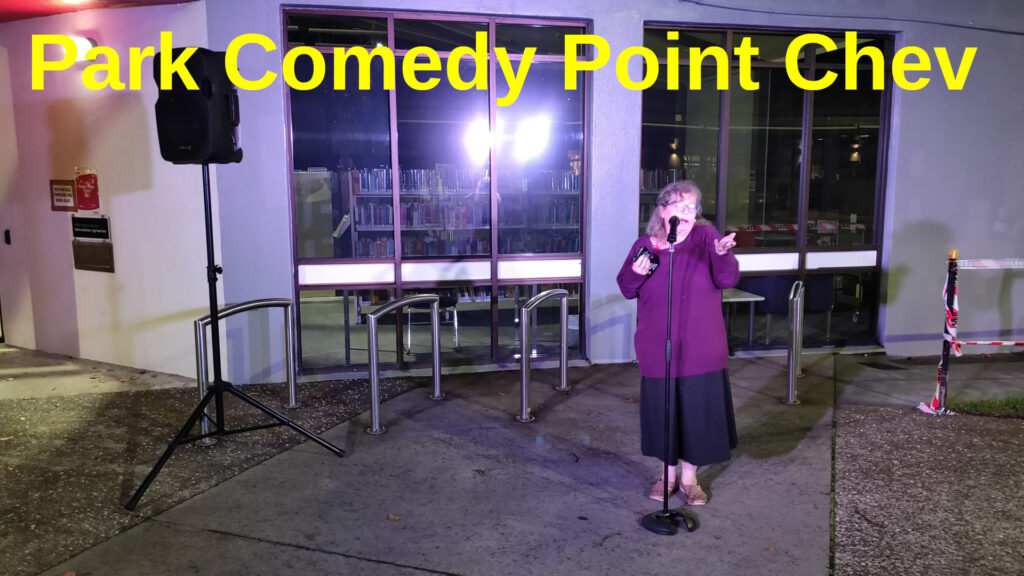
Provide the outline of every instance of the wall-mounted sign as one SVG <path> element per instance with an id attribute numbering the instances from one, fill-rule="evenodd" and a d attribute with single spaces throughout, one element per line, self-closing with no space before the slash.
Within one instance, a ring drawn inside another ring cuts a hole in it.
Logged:
<path id="1" fill-rule="evenodd" d="M 108 242 L 94 242 L 74 240 L 73 245 L 74 265 L 76 269 L 102 272 L 115 273 L 112 247 L 112 243 Z"/>
<path id="2" fill-rule="evenodd" d="M 98 182 L 97 174 L 93 173 L 84 173 L 76 175 L 75 180 L 75 185 L 78 209 L 83 211 L 99 209 Z"/>
<path id="3" fill-rule="evenodd" d="M 51 208 L 52 211 L 62 211 L 73 212 L 77 211 L 77 207 L 74 180 L 50 180 Z"/>
<path id="4" fill-rule="evenodd" d="M 93 240 L 110 240 L 110 236 L 109 219 L 105 217 L 86 217 L 72 216 L 72 231 L 74 239 Z"/>

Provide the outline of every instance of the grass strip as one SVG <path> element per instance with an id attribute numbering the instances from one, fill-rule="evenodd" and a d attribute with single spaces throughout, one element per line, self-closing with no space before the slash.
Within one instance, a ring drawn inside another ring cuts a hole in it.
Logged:
<path id="1" fill-rule="evenodd" d="M 1024 418 L 1024 396 L 1016 396 L 998 399 L 986 399 L 966 400 L 951 396 L 947 401 L 947 407 L 953 411 L 965 414 L 1004 417 Z"/>

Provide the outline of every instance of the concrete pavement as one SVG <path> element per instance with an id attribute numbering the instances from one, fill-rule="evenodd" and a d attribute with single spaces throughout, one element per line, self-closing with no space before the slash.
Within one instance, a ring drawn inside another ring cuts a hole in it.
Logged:
<path id="1" fill-rule="evenodd" d="M 832 529 L 835 407 L 896 410 L 897 419 L 914 428 L 921 425 L 912 405 L 931 396 L 935 367 L 916 360 L 856 355 L 809 355 L 804 358 L 807 375 L 798 381 L 799 406 L 785 406 L 786 370 L 784 357 L 732 359 L 730 369 L 740 442 L 731 462 L 701 469 L 700 478 L 711 499 L 705 507 L 686 507 L 700 518 L 698 530 L 673 536 L 657 536 L 640 527 L 639 519 L 661 507 L 645 495 L 661 470 L 659 461 L 640 456 L 637 408 L 639 373 L 634 365 L 607 365 L 569 369 L 571 393 L 556 392 L 557 370 L 534 370 L 531 394 L 535 422 L 524 424 L 513 421 L 519 409 L 519 372 L 445 375 L 445 401 L 431 401 L 429 381 L 384 403 L 381 413 L 387 434 L 367 436 L 368 412 L 327 430 L 323 437 L 348 451 L 340 460 L 312 442 L 303 442 L 165 511 L 147 509 L 144 495 L 134 526 L 42 572 L 46 575 L 257 574 L 651 574 L 695 570 L 707 575 L 770 574 L 884 573 L 858 570 L 859 563 L 836 552 Z M 1001 361 L 955 364 L 951 386 L 978 396 L 1016 394 L 1024 365 L 1015 354 Z M 127 483 L 136 487 L 160 451 L 125 469 Z M 229 456 L 231 439 L 224 439 L 208 453 L 208 467 Z M 682 500 L 673 495 L 670 506 L 684 507 Z M 1024 435 L 1015 421 L 1009 434 Z M 864 442 L 838 434 L 841 442 Z M 842 492 L 858 499 L 856 488 Z M 279 427 L 272 434 L 293 434 Z"/>

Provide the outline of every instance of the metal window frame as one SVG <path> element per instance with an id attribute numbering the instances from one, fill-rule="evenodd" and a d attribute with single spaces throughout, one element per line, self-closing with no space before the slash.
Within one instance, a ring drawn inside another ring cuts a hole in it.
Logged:
<path id="1" fill-rule="evenodd" d="M 516 277 L 514 283 L 580 283 L 582 295 L 586 277 L 586 258 L 589 223 L 586 208 L 589 198 L 589 141 L 590 103 L 592 87 L 591 73 L 586 72 L 580 89 L 582 97 L 582 151 L 580 209 L 580 251 L 569 253 L 546 253 L 538 255 L 499 254 L 498 247 L 496 159 L 492 153 L 489 158 L 491 237 L 489 257 L 414 258 L 415 264 L 473 262 L 490 263 L 490 278 L 482 283 L 479 278 L 468 279 L 458 285 L 489 286 L 491 293 L 491 346 L 490 361 L 503 360 L 499 355 L 498 328 L 498 291 L 500 286 L 508 285 L 509 280 L 500 277 L 498 263 L 521 260 L 538 261 L 580 259 L 580 275 L 576 277 Z M 404 260 L 401 247 L 401 227 L 396 216 L 393 234 L 395 258 L 379 259 L 354 258 L 300 259 L 295 238 L 294 184 L 290 180 L 287 188 L 292 249 L 293 293 L 297 303 L 301 291 L 313 289 L 376 290 L 393 290 L 395 299 L 403 298 L 406 289 L 441 288 L 451 286 L 451 281 L 426 282 L 417 276 L 407 281 L 403 278 Z M 281 45 L 287 49 L 295 47 L 287 42 L 287 14 L 297 14 L 386 18 L 388 44 L 397 59 L 409 50 L 394 50 L 395 20 L 429 20 L 471 22 L 486 22 L 488 26 L 488 73 L 489 77 L 488 108 L 490 126 L 496 123 L 498 96 L 496 90 L 497 63 L 490 55 L 494 53 L 496 28 L 500 24 L 515 24 L 565 26 L 578 26 L 588 34 L 593 33 L 593 20 L 584 18 L 532 17 L 518 17 L 472 13 L 444 13 L 428 11 L 378 10 L 316 8 L 287 4 L 281 6 Z M 362 277 L 345 280 L 329 280 L 312 285 L 301 282 L 301 272 L 316 267 L 333 265 L 380 264 L 393 264 L 393 282 L 376 283 Z M 392 209 L 397 211 L 400 200 L 400 178 L 398 152 L 397 90 L 389 90 L 389 131 L 392 174 Z M 297 368 L 300 374 L 357 369 L 342 366 L 332 369 L 306 370 L 302 365 L 302 329 L 297 329 Z M 288 162 L 294 162 L 292 119 L 290 114 L 285 123 L 285 137 Z M 534 55 L 533 62 L 565 62 L 564 55 Z M 281 86 L 286 110 L 290 111 L 292 105 L 289 87 L 282 82 Z M 585 339 L 581 320 L 579 344 L 581 356 L 586 357 Z M 296 306 L 296 323 L 301 327 L 301 306 Z M 579 304 L 579 316 L 584 317 L 585 307 L 581 297 Z M 511 60 L 520 60 L 522 55 L 509 53 Z M 436 51 L 442 58 L 450 52 Z"/>

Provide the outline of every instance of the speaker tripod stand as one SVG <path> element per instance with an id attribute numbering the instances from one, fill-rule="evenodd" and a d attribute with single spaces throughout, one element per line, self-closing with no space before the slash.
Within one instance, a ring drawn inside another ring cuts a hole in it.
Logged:
<path id="1" fill-rule="evenodd" d="M 204 195 L 207 259 L 207 279 L 209 287 L 210 320 L 213 355 L 213 380 L 206 393 L 145 479 L 125 506 L 126 510 L 134 510 L 140 499 L 179 445 L 190 443 L 211 436 L 220 436 L 284 425 L 307 437 L 339 457 L 344 456 L 344 451 L 295 423 L 283 415 L 246 394 L 222 378 L 220 354 L 219 321 L 217 301 L 217 275 L 223 271 L 215 264 L 214 252 L 211 200 L 208 163 L 202 163 Z M 232 430 L 226 430 L 223 403 L 224 393 L 230 394 L 274 418 L 276 422 Z M 215 430 L 207 434 L 189 436 L 191 431 L 212 400 L 215 406 Z"/>

